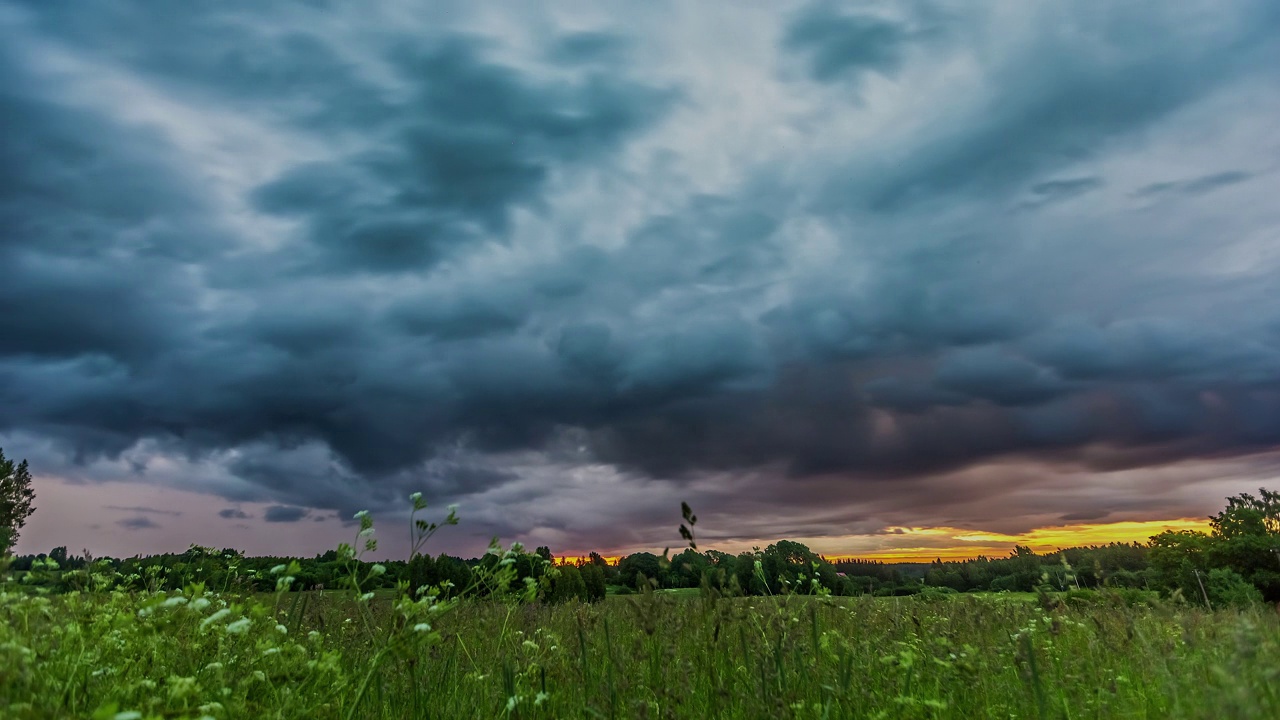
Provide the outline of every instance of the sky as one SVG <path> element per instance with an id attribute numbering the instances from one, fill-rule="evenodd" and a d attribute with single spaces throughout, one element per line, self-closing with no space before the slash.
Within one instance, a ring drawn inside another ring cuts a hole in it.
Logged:
<path id="1" fill-rule="evenodd" d="M 407 495 L 421 490 L 435 514 L 456 503 L 463 523 L 440 533 L 434 550 L 477 555 L 492 536 L 573 554 L 679 547 L 679 502 L 694 506 L 702 545 L 737 550 L 791 537 L 827 554 L 893 558 L 1003 554 L 1016 542 L 1046 547 L 1141 539 L 1165 527 L 1201 527 L 1228 495 L 1280 482 L 1280 5 L 1270 0 L 1109 2 L 527 2 L 114 2 L 0 1 L 0 449 L 32 464 L 38 508 L 20 537 L 20 553 L 64 545 L 114 555 L 181 550 L 193 543 L 265 553 L 316 554 L 352 537 L 351 514 L 371 510 L 389 555 L 406 550 Z"/>

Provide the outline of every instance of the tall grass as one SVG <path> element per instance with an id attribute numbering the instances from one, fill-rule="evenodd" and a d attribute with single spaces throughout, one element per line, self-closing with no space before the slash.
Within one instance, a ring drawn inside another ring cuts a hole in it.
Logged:
<path id="1" fill-rule="evenodd" d="M 779 596 L 737 597 L 719 591 L 737 582 L 706 583 L 700 595 L 678 597 L 650 591 L 593 604 L 535 602 L 544 588 L 532 577 L 516 582 L 520 548 L 491 548 L 491 556 L 474 572 L 471 599 L 460 600 L 444 587 L 399 588 L 387 595 L 365 590 L 386 568 L 357 562 L 361 552 L 377 549 L 370 518 L 361 512 L 355 543 L 338 548 L 349 569 L 348 587 L 341 591 L 290 593 L 297 564 L 277 566 L 277 593 L 211 592 L 197 582 L 178 592 L 127 590 L 107 570 L 83 572 L 71 593 L 42 595 L 39 587 L 0 582 L 0 718 L 130 720 L 149 718 L 611 718 L 1280 718 L 1280 618 L 1270 607 L 1208 610 L 1179 601 L 1134 603 L 1134 594 L 1074 593 L 1012 601 L 1006 595 L 836 599 L 814 581 Z M 412 529 L 415 550 L 442 526 L 458 522 L 453 509 L 439 525 L 415 518 L 426 505 L 415 493 Z M 694 518 L 686 506 L 683 533 L 692 547 Z"/>
<path id="2" fill-rule="evenodd" d="M 650 594 L 600 603 L 549 605 L 474 601 L 454 606 L 427 630 L 413 631 L 389 597 L 361 601 L 342 593 L 249 597 L 85 593 L 56 597 L 0 593 L 0 716 L 16 718 L 96 717 L 331 718 L 780 718 L 1252 718 L 1280 718 L 1280 623 L 1271 609 L 1208 612 L 1186 605 L 1127 606 L 1110 600 L 1046 609 L 1037 604 L 960 596 L 941 600 L 801 597 L 687 599 Z"/>

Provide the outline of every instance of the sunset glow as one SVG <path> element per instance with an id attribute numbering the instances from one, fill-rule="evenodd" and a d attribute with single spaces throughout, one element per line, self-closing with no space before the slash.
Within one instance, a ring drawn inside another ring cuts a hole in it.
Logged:
<path id="1" fill-rule="evenodd" d="M 888 541 L 889 547 L 849 554 L 827 555 L 831 559 L 872 559 L 890 562 L 918 562 L 935 560 L 961 560 L 984 556 L 995 558 L 1007 556 L 1019 544 L 1042 554 L 1066 548 L 1114 543 L 1146 542 L 1151 536 L 1170 530 L 1187 530 L 1209 532 L 1208 520 L 1185 518 L 1175 520 L 1077 524 L 1038 528 L 1016 535 L 941 527 L 935 528 L 894 528 L 904 532 L 892 536 L 900 542 Z M 923 538 L 940 541 L 937 546 L 912 541 Z"/>
<path id="2" fill-rule="evenodd" d="M 822 552 L 831 561 L 852 559 L 875 560 L 887 562 L 925 562 L 941 559 L 945 561 L 965 560 L 983 556 L 998 558 L 1008 556 L 1017 545 L 1029 547 L 1037 553 L 1043 554 L 1066 548 L 1115 543 L 1147 542 L 1151 536 L 1170 530 L 1210 532 L 1208 520 L 1190 518 L 1168 520 L 1134 521 L 1074 524 L 1036 528 L 1019 535 L 949 527 L 890 527 L 882 534 L 848 536 L 840 538 L 800 538 L 817 551 L 830 546 L 866 547 L 866 550 Z M 712 548 L 738 554 L 761 544 L 756 542 L 744 544 L 735 542 Z M 577 564 L 588 561 L 588 555 L 566 555 L 555 558 L 557 563 Z M 624 555 L 612 554 L 603 557 L 611 564 L 616 564 Z M 679 553 L 682 548 L 671 548 L 670 555 Z"/>

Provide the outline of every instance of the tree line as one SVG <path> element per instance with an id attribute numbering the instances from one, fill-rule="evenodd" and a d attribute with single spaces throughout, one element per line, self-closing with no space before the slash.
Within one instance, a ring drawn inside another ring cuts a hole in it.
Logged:
<path id="1" fill-rule="evenodd" d="M 446 595 L 487 593 L 475 579 L 490 576 L 499 566 L 513 566 L 517 588 L 533 588 L 543 601 L 599 601 L 610 593 L 625 594 L 642 590 L 704 587 L 739 595 L 819 594 L 893 596 L 971 592 L 1094 591 L 1152 591 L 1214 606 L 1259 601 L 1280 602 L 1280 493 L 1262 489 L 1257 496 L 1245 492 L 1228 498 L 1224 509 L 1210 518 L 1210 532 L 1167 531 L 1141 542 L 1069 548 L 1041 554 L 1019 545 L 1006 557 L 893 564 L 869 560 L 829 560 L 799 542 L 785 540 L 741 554 L 698 550 L 692 531 L 697 517 L 683 504 L 685 524 L 679 529 L 689 546 L 674 555 L 635 552 L 612 564 L 595 551 L 573 563 L 557 563 L 550 549 L 542 546 L 529 553 L 521 546 L 468 559 L 446 554 L 432 556 L 415 550 L 411 560 L 365 563 L 340 548 L 305 559 L 272 556 L 249 557 L 234 549 L 193 546 L 182 552 L 119 559 L 69 555 L 65 547 L 10 559 L 8 568 L 29 586 L 51 590 L 82 589 L 91 566 L 110 571 L 114 585 L 122 589 L 180 589 L 198 581 L 208 588 L 272 592 L 279 582 L 273 570 L 289 563 L 290 590 L 337 589 L 343 578 L 376 565 L 379 571 L 369 575 L 368 588 L 437 588 Z M 7 460 L 0 450 L 0 557 L 11 547 L 26 517 L 33 512 L 28 465 Z M 434 532 L 439 526 L 418 520 L 419 529 Z M 426 508 L 416 494 L 415 509 Z M 446 524 L 457 523 L 452 511 Z"/>

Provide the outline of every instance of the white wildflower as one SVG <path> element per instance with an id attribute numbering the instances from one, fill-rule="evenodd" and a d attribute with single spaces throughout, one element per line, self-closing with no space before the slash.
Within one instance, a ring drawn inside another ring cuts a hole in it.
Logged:
<path id="1" fill-rule="evenodd" d="M 202 629 L 212 624 L 221 620 L 231 614 L 231 610 L 224 608 L 217 611 L 202 621 L 200 626 Z"/>

